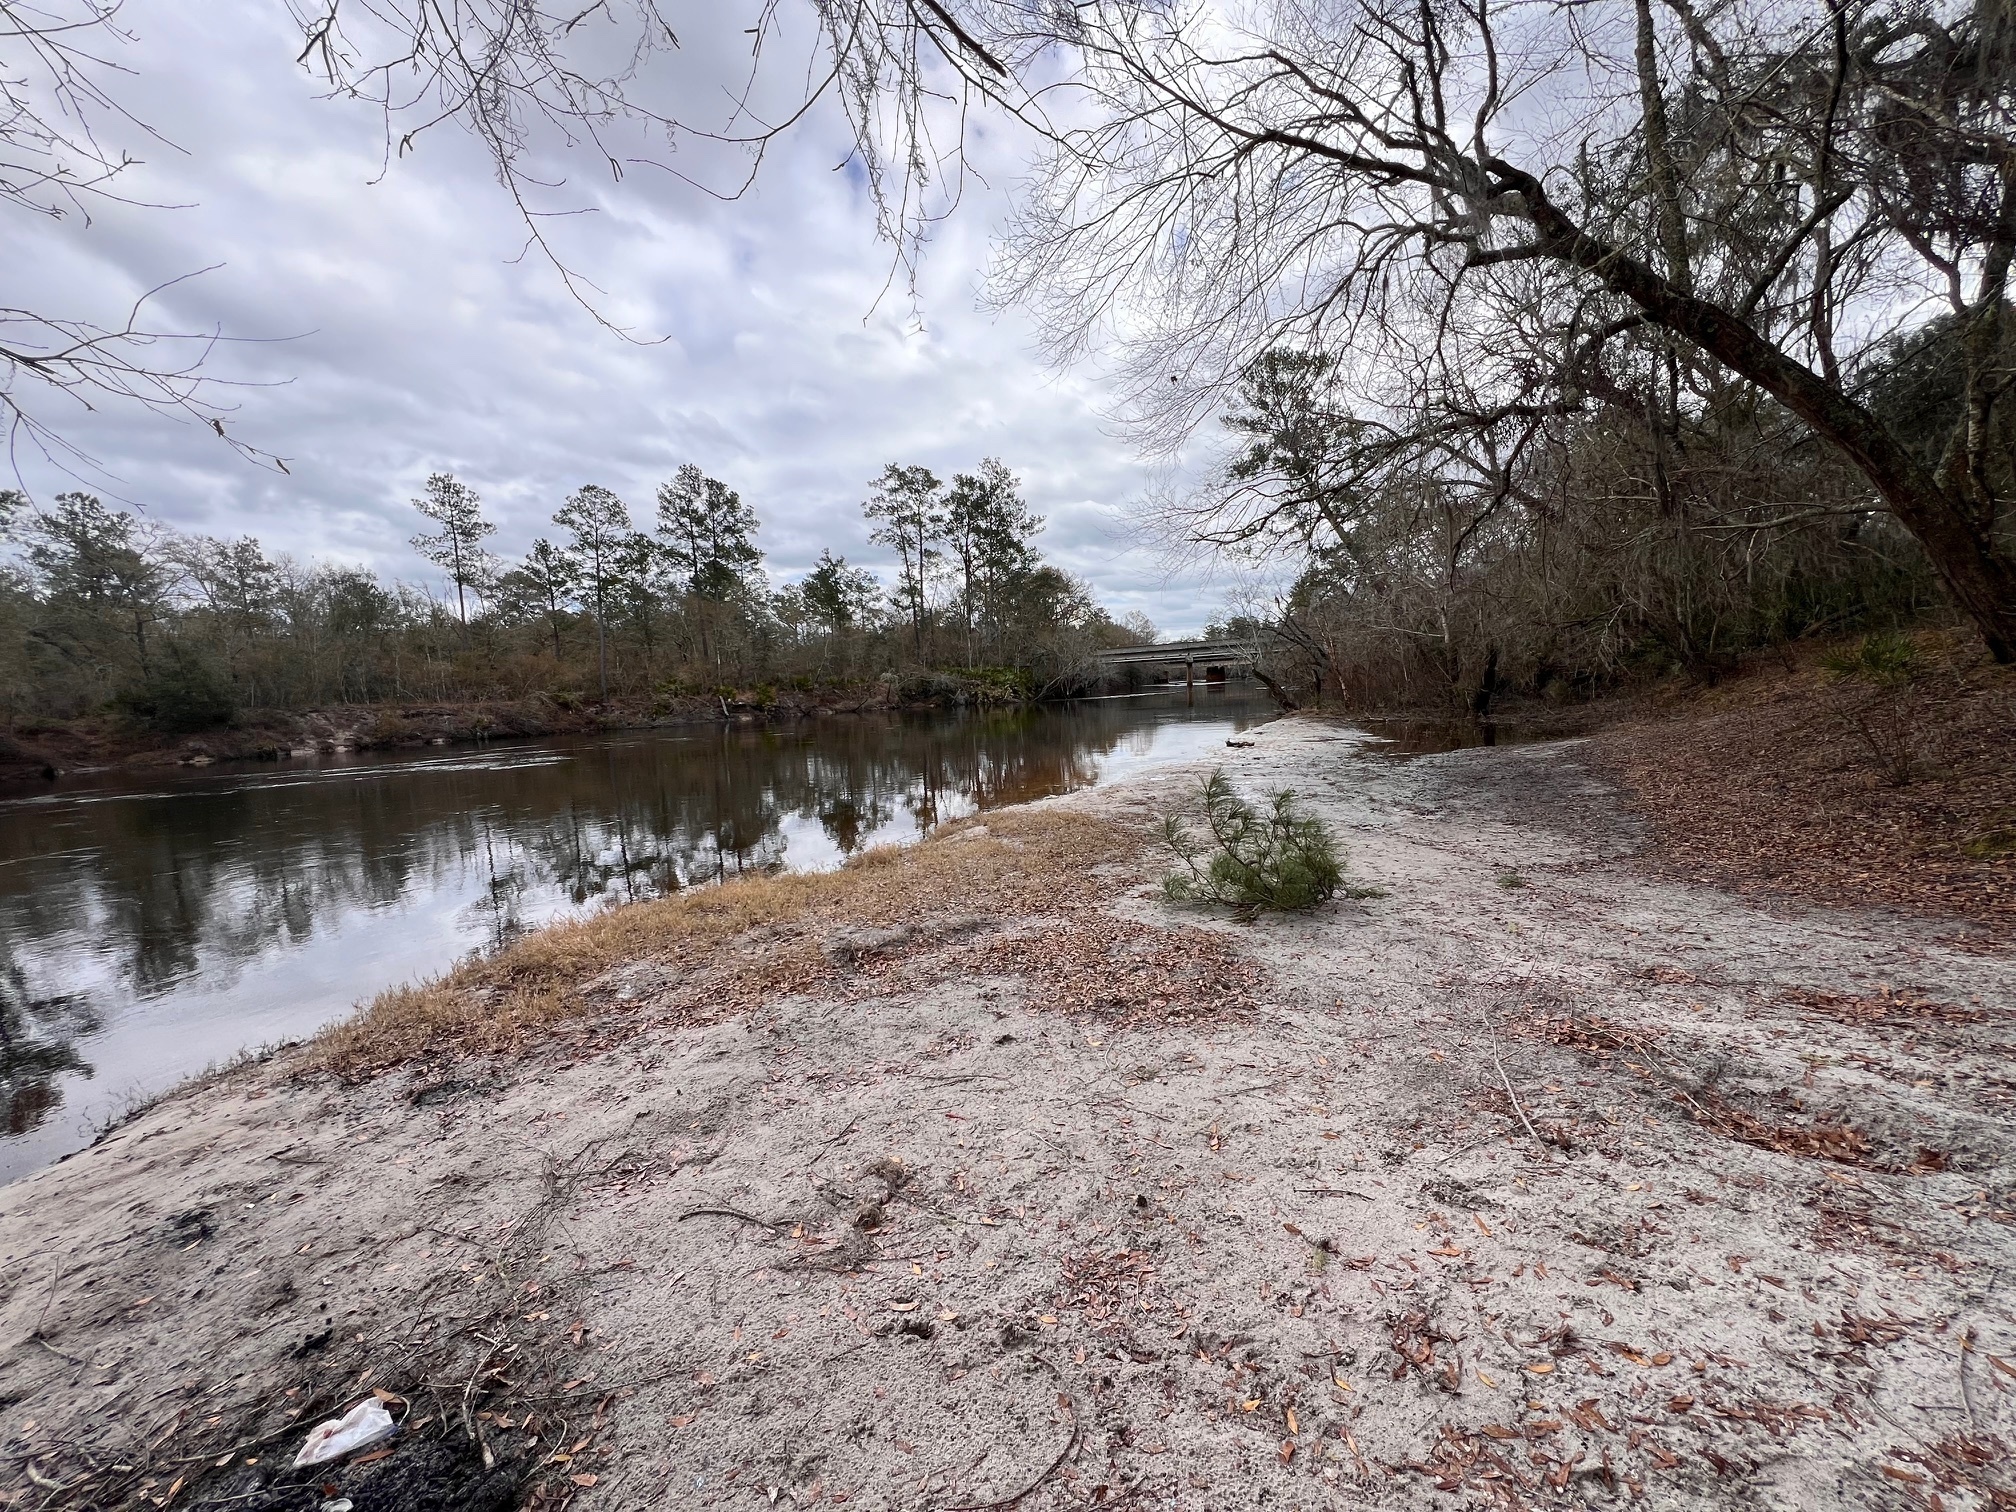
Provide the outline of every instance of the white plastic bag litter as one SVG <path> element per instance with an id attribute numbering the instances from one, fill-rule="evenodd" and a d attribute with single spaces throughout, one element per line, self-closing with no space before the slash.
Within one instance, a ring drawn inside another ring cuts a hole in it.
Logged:
<path id="1" fill-rule="evenodd" d="M 380 1400 L 374 1396 L 359 1403 L 341 1417 L 318 1424 L 309 1434 L 293 1463 L 298 1468 L 333 1461 L 383 1441 L 397 1432 L 397 1426 Z"/>

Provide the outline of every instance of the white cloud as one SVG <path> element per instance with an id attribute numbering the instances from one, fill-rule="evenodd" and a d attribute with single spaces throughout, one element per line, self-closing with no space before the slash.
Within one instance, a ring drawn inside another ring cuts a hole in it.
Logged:
<path id="1" fill-rule="evenodd" d="M 758 508 L 775 577 L 795 576 L 826 546 L 874 564 L 858 504 L 885 461 L 922 462 L 946 474 L 996 454 L 1023 477 L 1053 559 L 1089 579 L 1116 615 L 1140 608 L 1166 628 L 1195 628 L 1217 608 L 1217 592 L 1162 579 L 1155 553 L 1127 539 L 1128 507 L 1150 483 L 1148 471 L 1103 424 L 1097 376 L 1044 369 L 1023 319 L 982 314 L 975 303 L 990 230 L 1016 166 L 1006 136 L 987 133 L 991 188 L 974 187 L 926 254 L 916 305 L 896 286 L 858 175 L 835 171 L 847 144 L 837 117 L 817 111 L 774 157 L 747 198 L 724 205 L 639 167 L 618 187 L 590 181 L 579 157 L 561 196 L 596 213 L 550 224 L 612 318 L 662 342 L 628 344 L 598 326 L 536 257 L 514 262 L 525 234 L 476 145 L 444 129 L 386 166 L 378 118 L 367 108 L 323 99 L 292 59 L 298 45 L 278 0 L 134 0 L 123 99 L 181 151 L 153 148 L 130 188 L 185 209 L 113 207 L 92 224 L 0 223 L 0 263 L 10 270 L 7 301 L 105 318 L 146 287 L 214 262 L 225 266 L 162 297 L 162 319 L 239 336 L 294 339 L 226 347 L 214 370 L 259 385 L 242 390 L 234 430 L 289 460 L 288 477 L 255 470 L 199 430 L 122 411 L 50 414 L 118 480 L 107 489 L 181 528 L 256 535 L 272 549 L 355 560 L 409 578 L 424 572 L 405 544 L 417 523 L 406 503 L 431 469 L 450 468 L 483 492 L 507 552 L 526 547 L 568 490 L 592 480 L 615 489 L 647 516 L 656 484 L 688 460 L 730 481 Z M 24 458 L 23 473 L 38 492 L 68 485 L 52 469 Z M 707 46 L 691 38 L 684 68 L 706 68 Z"/>

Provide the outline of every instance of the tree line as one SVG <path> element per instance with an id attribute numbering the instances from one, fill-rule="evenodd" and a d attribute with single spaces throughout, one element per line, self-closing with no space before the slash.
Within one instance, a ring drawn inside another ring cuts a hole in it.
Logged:
<path id="1" fill-rule="evenodd" d="M 2008 0 L 1938 6 L 1906 0 L 1703 6 L 1691 0 L 1589 0 L 1561 27 L 1522 8 L 1390 0 L 1258 0 L 1238 8 L 1012 0 L 823 0 L 802 10 L 823 37 L 824 64 L 771 75 L 801 99 L 770 117 L 791 130 L 829 92 L 851 132 L 878 225 L 909 259 L 953 206 L 967 121 L 1030 133 L 1035 160 L 995 265 L 992 298 L 1026 307 L 1058 362 L 1101 353 L 1135 433 L 1166 454 L 1228 414 L 1261 455 L 1236 448 L 1215 486 L 1165 512 L 1170 534 L 1300 573 L 1280 612 L 1313 673 L 1484 696 L 1505 676 L 1598 684 L 1637 664 L 1711 670 L 1740 644 L 1937 606 L 1965 618 L 1994 660 L 2016 663 L 2016 29 Z M 303 5 L 301 60 L 382 113 L 389 141 L 460 124 L 489 152 L 537 251 L 582 290 L 542 230 L 551 179 L 526 156 L 533 122 L 586 144 L 623 121 L 638 142 L 733 137 L 756 172 L 773 138 L 645 70 L 611 80 L 601 60 L 657 46 L 660 8 L 463 7 L 448 22 L 421 0 L 354 6 Z M 69 392 L 223 422 L 188 371 L 161 367 L 141 334 L 15 311 L 0 353 L 0 416 L 35 429 L 26 399 Z M 40 164 L 14 196 L 30 208 L 119 170 L 60 111 L 68 71 L 101 72 L 83 37 L 32 29 L 53 82 L 27 86 L 0 142 Z M 899 478 L 887 525 L 920 584 L 936 566 L 906 524 Z M 747 0 L 756 35 L 780 20 L 778 6 Z"/>
<path id="2" fill-rule="evenodd" d="M 1283 610 L 1334 678 L 1365 648 L 1364 675 L 1480 692 L 1511 663 L 1599 683 L 1634 661 L 1710 669 L 1741 643 L 1938 605 L 1965 618 L 1994 660 L 2016 662 L 2016 29 L 2007 0 L 1947 6 L 1802 0 L 1739 8 L 1669 0 L 1594 0 L 1563 30 L 1513 6 L 1422 7 L 1414 0 L 1262 0 L 1239 9 L 958 0 L 924 11 L 894 0 L 816 6 L 885 231 L 914 250 L 940 212 L 917 165 L 955 152 L 967 109 L 1033 125 L 1037 166 L 1006 229 L 992 294 L 1029 309 L 1058 361 L 1105 353 L 1137 435 L 1168 452 L 1220 417 L 1285 425 L 1265 459 L 1167 514 L 1174 535 L 1305 569 Z M 324 56 L 330 73 L 427 127 L 453 113 L 480 132 L 458 61 L 442 61 L 422 92 L 399 95 L 388 72 L 426 10 L 397 2 Z M 587 57 L 556 11 L 547 26 L 513 32 L 473 14 L 459 24 L 467 58 L 509 58 L 502 97 L 528 117 L 580 110 L 560 86 Z M 641 80 L 594 103 L 642 121 L 688 120 L 696 107 Z M 501 175 L 523 174 L 515 140 L 487 133 Z M 340 31 L 328 5 L 309 35 Z"/>
<path id="3" fill-rule="evenodd" d="M 1023 697 L 1082 688 L 1096 650 L 1154 633 L 1144 620 L 1119 625 L 1097 604 L 1088 586 L 1042 558 L 1034 543 L 1045 522 L 1024 503 L 1015 474 L 994 458 L 945 482 L 924 467 L 890 465 L 862 507 L 874 540 L 891 546 L 900 564 L 893 587 L 828 549 L 797 581 L 771 587 L 756 512 L 732 487 L 689 463 L 657 489 L 649 516 L 603 485 L 580 486 L 551 515 L 553 529 L 512 560 L 489 548 L 497 527 L 476 490 L 447 471 L 431 475 L 413 504 L 423 525 L 410 544 L 440 575 L 437 586 L 386 579 L 360 566 L 300 561 L 267 551 L 256 538 L 187 534 L 84 492 L 62 493 L 40 508 L 18 493 L 0 493 L 0 527 L 14 554 L 0 569 L 0 697 L 10 721 L 72 718 L 112 709 L 158 729 L 193 730 L 227 722 L 242 711 L 390 701 L 516 699 L 539 693 L 589 703 L 730 695 L 764 685 L 809 688 L 958 672 L 993 697 Z"/>

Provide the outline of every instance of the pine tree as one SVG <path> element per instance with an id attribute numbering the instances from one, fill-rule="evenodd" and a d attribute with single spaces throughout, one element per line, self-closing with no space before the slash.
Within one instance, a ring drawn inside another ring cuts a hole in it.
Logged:
<path id="1" fill-rule="evenodd" d="M 658 528 L 683 576 L 685 589 L 697 597 L 725 603 L 738 597 L 763 555 L 752 539 L 761 527 L 752 508 L 724 483 L 703 473 L 699 467 L 687 463 L 658 492 Z"/>
<path id="2" fill-rule="evenodd" d="M 755 513 L 734 490 L 692 464 L 685 464 L 658 491 L 657 526 L 692 604 L 692 620 L 698 630 L 701 658 L 718 662 L 718 639 L 709 627 L 722 617 L 722 606 L 751 598 L 763 556 L 752 539 L 760 527 Z"/>
<path id="3" fill-rule="evenodd" d="M 881 522 L 869 538 L 897 550 L 900 565 L 898 597 L 911 620 L 918 657 L 924 659 L 930 564 L 941 556 L 937 548 L 944 526 L 944 506 L 939 479 L 926 467 L 889 464 L 874 485 L 876 492 L 862 507 L 867 519 Z"/>
<path id="4" fill-rule="evenodd" d="M 987 458 L 975 474 L 956 474 L 945 498 L 942 532 L 960 574 L 959 599 L 966 630 L 968 662 L 972 662 L 976 622 L 992 636 L 998 636 L 1004 599 L 1014 583 L 1034 565 L 1035 555 L 1030 543 L 1045 523 L 1030 512 L 1019 493 L 1019 481 L 998 459 Z"/>
<path id="5" fill-rule="evenodd" d="M 837 633 L 863 624 L 872 616 L 881 592 L 871 572 L 849 566 L 843 557 L 835 557 L 830 550 L 823 550 L 818 561 L 798 587 L 808 611 L 827 629 Z"/>
<path id="6" fill-rule="evenodd" d="M 633 531 L 626 504 L 608 489 L 591 484 L 578 489 L 554 515 L 554 522 L 569 531 L 571 539 L 566 553 L 576 574 L 576 599 L 591 610 L 596 622 L 600 697 L 605 704 L 608 698 L 607 618 L 610 599 L 616 586 L 624 544 Z"/>
<path id="7" fill-rule="evenodd" d="M 447 473 L 434 473 L 427 479 L 425 496 L 411 501 L 417 510 L 440 527 L 436 533 L 415 535 L 410 544 L 427 560 L 446 571 L 456 590 L 458 617 L 467 632 L 466 589 L 483 585 L 491 575 L 492 563 L 481 542 L 496 531 L 496 525 L 481 516 L 479 494 Z"/>
<path id="8" fill-rule="evenodd" d="M 568 553 L 542 537 L 535 541 L 520 565 L 500 578 L 499 589 L 521 604 L 545 617 L 552 638 L 555 661 L 560 662 L 563 656 L 560 626 L 560 618 L 566 604 L 577 596 L 578 572 Z"/>

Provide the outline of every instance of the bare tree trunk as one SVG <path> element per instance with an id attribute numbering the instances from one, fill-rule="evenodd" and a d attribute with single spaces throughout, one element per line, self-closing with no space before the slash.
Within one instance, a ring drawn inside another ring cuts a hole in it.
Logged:
<path id="1" fill-rule="evenodd" d="M 596 611 L 599 686 L 601 702 L 606 705 L 609 697 L 608 680 L 606 626 L 602 596 L 598 592 Z"/>

